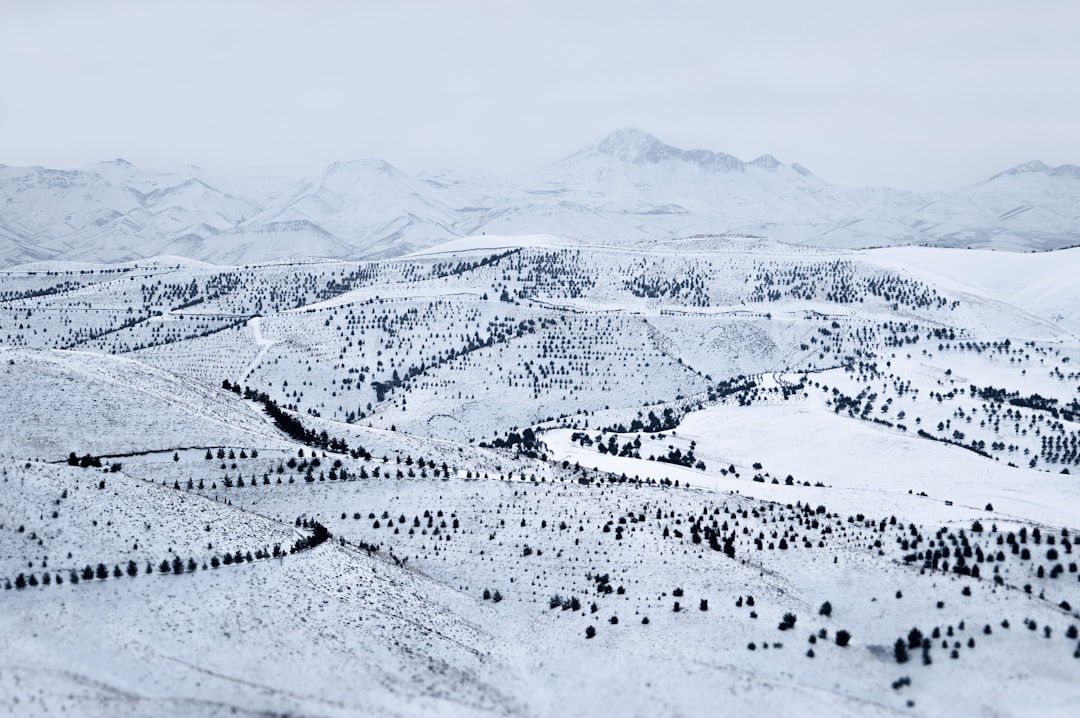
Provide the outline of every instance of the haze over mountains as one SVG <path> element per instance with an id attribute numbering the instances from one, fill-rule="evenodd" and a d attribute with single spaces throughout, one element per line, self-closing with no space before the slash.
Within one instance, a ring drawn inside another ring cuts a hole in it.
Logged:
<path id="1" fill-rule="evenodd" d="M 647 242 L 699 234 L 737 233 L 769 236 L 786 242 L 843 248 L 909 244 L 1041 251 L 1080 244 L 1080 166 L 1028 162 L 954 193 L 925 193 L 886 188 L 851 188 L 832 185 L 798 164 L 786 164 L 767 154 L 748 162 L 720 152 L 676 149 L 642 130 L 627 127 L 526 177 L 510 180 L 476 172 L 438 169 L 411 176 L 378 158 L 333 163 L 316 175 L 298 180 L 213 177 L 195 166 L 162 172 L 143 170 L 119 159 L 72 170 L 0 167 L 0 264 L 11 265 L 47 259 L 114 262 L 166 254 L 225 264 L 242 264 L 299 256 L 368 259 L 402 255 L 458 237 L 484 233 L 511 234 L 548 233 L 615 244 Z"/>

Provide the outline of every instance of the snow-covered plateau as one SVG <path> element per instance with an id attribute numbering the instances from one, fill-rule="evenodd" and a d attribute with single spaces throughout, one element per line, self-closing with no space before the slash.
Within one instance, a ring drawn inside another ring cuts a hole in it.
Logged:
<path id="1" fill-rule="evenodd" d="M 1077 173 L 1030 164 L 949 197 L 834 188 L 795 165 L 672 148 L 637 130 L 624 130 L 516 185 L 443 171 L 410 177 L 379 161 L 340 164 L 300 184 L 219 184 L 194 169 L 151 177 L 122 162 L 73 171 L 0 169 L 0 257 L 0 584 L 0 714 L 24 716 L 485 716 L 1075 716 L 1080 694 L 1080 248 L 1021 253 L 1075 243 Z"/>

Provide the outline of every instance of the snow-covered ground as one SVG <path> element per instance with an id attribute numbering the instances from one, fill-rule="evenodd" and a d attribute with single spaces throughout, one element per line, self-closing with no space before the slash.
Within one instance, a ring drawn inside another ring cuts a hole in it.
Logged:
<path id="1" fill-rule="evenodd" d="M 1074 250 L 1034 254 L 914 247 L 862 250 L 797 247 L 758 237 L 724 235 L 617 246 L 606 240 L 479 235 L 379 262 L 293 260 L 222 267 L 171 257 L 106 266 L 47 261 L 0 272 L 0 629 L 7 638 L 0 678 L 0 708 L 14 715 L 699 715 L 724 712 L 825 715 L 1071 715 L 1080 699 L 1080 579 L 1073 542 L 1080 527 L 1080 368 Z M 459 200 L 465 190 L 444 172 L 416 180 L 371 162 L 337 166 L 329 183 L 294 190 L 292 220 L 321 203 L 346 203 L 349 187 L 374 174 L 407 190 L 437 185 Z M 543 182 L 585 182 L 575 169 L 644 149 L 611 143 L 550 171 Z M 771 172 L 764 157 L 745 172 Z M 778 165 L 792 183 L 806 176 Z"/>

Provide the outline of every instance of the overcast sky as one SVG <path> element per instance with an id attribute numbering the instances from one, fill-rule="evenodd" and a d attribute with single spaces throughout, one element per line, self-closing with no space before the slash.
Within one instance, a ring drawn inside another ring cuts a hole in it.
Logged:
<path id="1" fill-rule="evenodd" d="M 956 189 L 1029 159 L 1080 165 L 1080 2 L 971 1 L 819 2 L 472 1 L 408 2 L 86 1 L 60 2 L 0 0 L 0 164 L 70 167 L 119 156 L 149 168 L 196 164 L 220 174 L 303 175 L 339 158 L 380 157 L 410 173 L 437 166 L 469 166 L 511 176 L 525 174 L 631 124 L 676 146 L 728 152 L 747 160 L 768 152 L 785 162 L 799 162 L 834 184 L 886 185 L 915 189 Z"/>

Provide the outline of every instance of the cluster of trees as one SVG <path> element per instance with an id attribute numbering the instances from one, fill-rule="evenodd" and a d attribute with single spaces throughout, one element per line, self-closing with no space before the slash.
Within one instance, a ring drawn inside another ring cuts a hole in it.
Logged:
<path id="1" fill-rule="evenodd" d="M 1075 432 L 1070 432 L 1069 436 L 1041 436 L 1040 455 L 1047 463 L 1080 465 L 1080 436 Z M 1064 468 L 1061 473 L 1069 473 L 1069 468 Z"/>
<path id="2" fill-rule="evenodd" d="M 71 569 L 67 579 L 72 585 L 95 580 L 119 579 L 126 575 L 133 578 L 142 573 L 149 575 L 155 572 L 154 564 L 147 562 L 142 572 L 135 560 L 129 560 L 123 569 L 118 563 L 110 570 L 105 563 L 100 563 L 95 567 L 89 564 L 80 569 Z M 254 552 L 237 550 L 233 553 L 226 553 L 220 558 L 216 555 L 211 558 L 209 564 L 201 564 L 203 570 L 258 560 L 283 556 L 280 544 L 275 544 L 271 550 L 260 548 Z M 40 585 L 48 586 L 54 583 L 59 586 L 65 582 L 62 572 L 44 572 L 39 580 L 35 574 L 19 573 L 13 581 L 5 579 L 4 589 L 15 589 L 19 590 Z M 171 574 L 195 573 L 200 568 L 200 564 L 190 556 L 186 561 L 177 555 L 171 559 L 163 559 L 156 569 L 158 573 Z M 313 543 L 303 547 L 308 548 L 327 539 L 325 535 Z M 314 537 L 320 536 L 320 532 L 316 530 Z M 293 552 L 303 549 L 294 547 Z"/>
<path id="3" fill-rule="evenodd" d="M 555 594 L 549 598 L 549 608 L 552 609 L 560 608 L 564 611 L 569 610 L 578 611 L 582 608 L 579 599 L 575 596 L 565 597 Z"/>
<path id="4" fill-rule="evenodd" d="M 707 307 L 710 303 L 710 297 L 705 285 L 705 278 L 691 268 L 682 276 L 678 278 L 669 278 L 658 276 L 647 276 L 643 273 L 623 281 L 622 288 L 631 292 L 634 296 L 653 299 L 666 298 L 679 301 L 692 306 Z"/>
<path id="5" fill-rule="evenodd" d="M 546 458 L 544 451 L 545 447 L 539 440 L 531 427 L 527 427 L 520 433 L 512 430 L 508 432 L 505 439 L 498 437 L 488 444 L 484 442 L 479 442 L 479 447 L 503 448 L 515 450 L 520 454 L 533 458 Z"/>
<path id="6" fill-rule="evenodd" d="M 672 407 L 665 407 L 660 414 L 663 415 L 659 417 L 650 409 L 646 421 L 643 422 L 639 417 L 631 421 L 630 428 L 630 432 L 640 431 L 648 433 L 656 433 L 664 431 L 668 431 L 677 427 L 679 422 L 679 418 Z"/>
<path id="7" fill-rule="evenodd" d="M 219 447 L 216 453 L 216 457 L 221 460 L 227 459 L 232 460 L 239 459 L 244 460 L 249 458 L 253 459 L 258 458 L 259 454 L 257 449 L 252 449 L 250 454 L 244 449 L 240 450 L 239 455 L 237 455 L 235 449 L 230 448 L 226 454 L 224 447 Z M 205 460 L 212 460 L 215 455 L 208 447 L 204 457 Z M 179 455 L 174 452 L 173 461 L 179 461 Z"/>
<path id="8" fill-rule="evenodd" d="M 279 474 L 275 483 L 279 485 L 283 483 L 281 475 L 286 474 L 286 467 L 303 476 L 305 483 L 332 481 L 352 481 L 383 476 L 389 478 L 395 475 L 394 470 L 380 465 L 374 466 L 369 473 L 368 466 L 361 465 L 357 472 L 349 470 L 340 459 L 334 459 L 328 471 L 319 471 L 318 476 L 313 472 L 323 465 L 316 451 L 312 451 L 309 462 L 302 447 L 297 454 L 283 463 L 279 462 L 273 473 Z M 399 467 L 396 471 L 396 478 L 415 477 L 418 469 L 420 478 L 427 478 L 429 469 L 434 476 L 449 477 L 451 469 L 444 461 L 440 467 L 434 460 L 426 460 L 422 457 L 414 459 L 408 454 L 404 459 L 397 454 L 396 465 L 406 467 L 404 471 Z M 260 480 L 254 473 L 246 482 L 241 473 L 234 479 L 227 474 L 222 477 L 221 483 L 224 488 L 239 488 L 271 485 L 270 472 L 264 472 Z M 205 479 L 199 479 L 198 484 L 192 479 L 187 479 L 186 490 L 206 490 Z M 210 486 L 211 491 L 218 489 L 218 481 L 213 481 Z M 384 464 L 390 463 L 390 458 L 384 455 L 380 461 Z M 295 483 L 295 478 L 291 474 L 286 478 L 289 484 Z M 355 458 L 362 458 L 357 450 L 350 453 Z M 208 449 L 206 459 L 213 459 L 213 453 Z M 173 485 L 173 489 L 181 489 L 178 479 Z M 377 461 L 372 457 L 365 457 L 369 461 Z M 257 456 L 257 451 L 253 450 L 252 457 Z M 223 450 L 219 448 L 218 453 L 223 455 Z"/>
<path id="9" fill-rule="evenodd" d="M 1066 573 L 1077 574 L 1080 570 L 1076 561 L 1063 562 L 1061 554 L 1071 554 L 1073 546 L 1068 529 L 1062 529 L 1059 535 L 1051 533 L 1043 535 L 1036 526 L 1030 533 L 1025 526 L 1014 532 L 999 532 L 996 525 L 992 526 L 984 546 L 972 540 L 974 534 L 983 535 L 984 528 L 980 521 L 974 521 L 970 533 L 961 530 L 955 534 L 941 528 L 928 540 L 912 525 L 906 528 L 905 536 L 897 539 L 902 549 L 909 552 L 902 559 L 909 564 L 921 561 L 923 571 L 950 571 L 959 575 L 977 578 L 992 567 L 994 584 L 1004 585 L 1001 566 L 1011 555 L 1023 562 L 1033 561 L 1030 570 L 1040 579 L 1057 579 Z M 1037 557 L 1028 546 L 1029 538 L 1036 546 L 1045 540 L 1048 547 L 1045 554 L 1047 563 L 1034 563 Z M 1027 584 L 1024 591 L 1031 593 L 1031 585 Z M 970 595 L 970 589 L 965 586 L 965 595 Z M 919 550 L 923 543 L 927 544 L 925 549 Z"/>
<path id="10" fill-rule="evenodd" d="M 337 296 L 360 286 L 366 286 L 376 282 L 380 274 L 378 265 L 374 263 L 369 263 L 352 270 L 347 273 L 343 270 L 340 278 L 331 277 L 325 281 L 324 286 L 315 292 L 315 298 L 320 301 Z"/>
<path id="11" fill-rule="evenodd" d="M 704 462 L 696 458 L 693 451 L 695 446 L 693 441 L 690 448 L 684 455 L 678 447 L 671 447 L 667 456 L 660 455 L 655 457 L 655 461 L 680 465 L 688 468 L 692 467 L 699 470 L 705 470 L 706 466 Z M 651 455 L 649 458 L 654 459 Z"/>
<path id="12" fill-rule="evenodd" d="M 621 448 L 618 445 L 618 439 L 616 435 L 611 435 L 606 445 L 602 442 L 597 442 L 597 449 L 602 454 L 608 453 L 622 457 L 627 457 L 640 458 L 640 452 L 641 442 L 640 437 L 635 437 L 634 442 L 626 441 Z M 575 434 L 574 436 L 580 436 L 580 442 L 583 447 L 588 437 Z M 591 445 L 591 440 L 587 442 Z"/>
<path id="13" fill-rule="evenodd" d="M 304 426 L 298 418 L 284 410 L 267 394 L 245 386 L 241 392 L 239 384 L 233 384 L 227 379 L 222 382 L 222 388 L 237 394 L 242 394 L 245 398 L 262 404 L 277 426 L 293 440 L 309 445 L 340 453 L 349 453 L 355 458 L 371 459 L 371 455 L 361 446 L 351 451 L 345 439 L 330 437 L 326 430 L 319 432 Z"/>
<path id="14" fill-rule="evenodd" d="M 332 536 L 326 527 L 318 521 L 296 518 L 296 526 L 311 530 L 312 535 L 302 537 L 297 540 L 290 549 L 290 553 L 294 553 L 313 548 L 329 540 Z"/>
<path id="15" fill-rule="evenodd" d="M 678 408 L 667 406 L 662 409 L 659 416 L 651 408 L 644 417 L 641 412 L 631 421 L 628 427 L 621 423 L 608 426 L 604 430 L 619 433 L 637 432 L 650 433 L 659 433 L 676 429 L 682 417 L 692 407 L 686 406 Z M 756 382 L 741 375 L 710 385 L 707 391 L 708 401 L 717 401 L 733 395 L 739 395 L 745 399 L 742 403 L 749 403 L 748 394 L 758 386 Z M 634 455 L 635 452 L 627 451 L 625 446 L 620 450 L 612 451 L 610 439 L 606 448 L 597 448 L 603 453 L 610 453 L 625 456 Z M 572 440 L 584 446 L 594 443 L 583 432 L 573 434 Z M 783 386 L 784 397 L 803 389 L 802 384 L 789 387 Z M 641 448 L 639 443 L 636 448 Z"/>
<path id="16" fill-rule="evenodd" d="M 936 436 L 920 428 L 917 432 L 919 437 L 964 448 L 986 458 L 993 458 L 993 456 L 985 451 L 985 441 L 979 440 L 973 440 L 967 444 L 963 441 L 965 437 L 963 433 L 955 432 L 952 438 Z"/>
<path id="17" fill-rule="evenodd" d="M 895 312 L 901 305 L 913 309 L 956 309 L 960 302 L 948 300 L 931 287 L 921 282 L 889 272 L 872 273 L 856 272 L 856 265 L 847 259 L 829 262 L 781 264 L 769 263 L 762 266 L 751 279 L 755 282 L 746 301 L 758 303 L 778 301 L 785 297 L 803 300 L 821 299 L 840 304 L 862 304 L 867 296 L 874 296 L 890 304 Z"/>
<path id="18" fill-rule="evenodd" d="M 103 468 L 101 457 L 93 456 L 89 454 L 85 454 L 81 457 L 77 456 L 76 452 L 71 452 L 67 459 L 67 464 L 71 466 L 75 466 L 83 468 Z M 121 471 L 123 465 L 119 462 L 111 462 L 108 467 L 109 473 L 115 473 Z"/>
<path id="19" fill-rule="evenodd" d="M 732 395 L 743 394 L 748 392 L 754 389 L 758 386 L 756 382 L 741 375 L 740 376 L 718 382 L 715 386 L 709 388 L 708 393 L 708 397 L 710 401 L 716 401 Z"/>
<path id="20" fill-rule="evenodd" d="M 0 302 L 11 302 L 26 299 L 30 299 L 54 295 L 76 290 L 83 286 L 81 282 L 70 280 L 65 280 L 54 285 L 39 288 L 20 291 L 14 290 L 6 290 L 0 291 Z"/>
<path id="21" fill-rule="evenodd" d="M 83 455 L 81 458 L 77 456 L 76 452 L 72 451 L 67 460 L 68 465 L 73 466 L 78 466 L 84 468 L 92 467 L 97 468 L 101 468 L 102 466 L 101 458 L 92 456 L 88 453 Z"/>
<path id="22" fill-rule="evenodd" d="M 1013 406 L 1047 412 L 1055 419 L 1061 418 L 1067 421 L 1080 421 L 1080 401 L 1074 399 L 1071 403 L 1059 408 L 1059 401 L 1055 398 L 1042 396 L 1036 393 L 1024 397 L 1017 391 L 1010 392 L 1002 388 L 997 388 L 990 386 L 980 388 L 975 385 L 970 385 L 971 396 L 1002 404 L 1007 403 Z"/>
<path id="23" fill-rule="evenodd" d="M 543 296 L 555 298 L 580 298 L 596 284 L 592 272 L 581 260 L 581 251 L 576 249 L 529 249 L 508 258 L 501 280 L 505 282 L 517 282 L 516 295 L 522 298 Z M 500 297 L 501 301 L 514 301 L 513 297 L 504 284 Z"/>
<path id="24" fill-rule="evenodd" d="M 404 375 L 394 368 L 389 379 L 371 382 L 371 386 L 376 393 L 376 401 L 380 403 L 386 400 L 388 394 L 405 385 L 412 379 L 422 374 L 432 367 L 439 366 L 476 351 L 493 346 L 496 342 L 504 342 L 513 337 L 518 337 L 535 332 L 536 322 L 531 319 L 522 321 L 512 328 L 499 330 L 497 323 L 489 323 L 489 335 L 485 338 L 481 338 L 478 332 L 464 338 L 466 344 L 459 349 L 451 348 L 433 358 L 430 366 L 423 360 L 404 369 Z"/>
<path id="25" fill-rule="evenodd" d="M 431 275 L 434 279 L 463 274 L 477 269 L 482 267 L 495 265 L 501 260 L 521 252 L 522 248 L 514 248 L 505 252 L 488 256 L 473 262 L 457 262 L 455 265 L 448 262 L 440 262 L 433 265 L 431 269 Z"/>
<path id="26" fill-rule="evenodd" d="M 143 315 L 137 315 L 123 320 L 117 325 L 114 317 L 111 321 L 109 326 L 104 328 L 83 328 L 72 330 L 72 339 L 61 348 L 71 349 L 83 344 L 136 326 L 155 316 L 154 312 L 148 312 Z"/>

